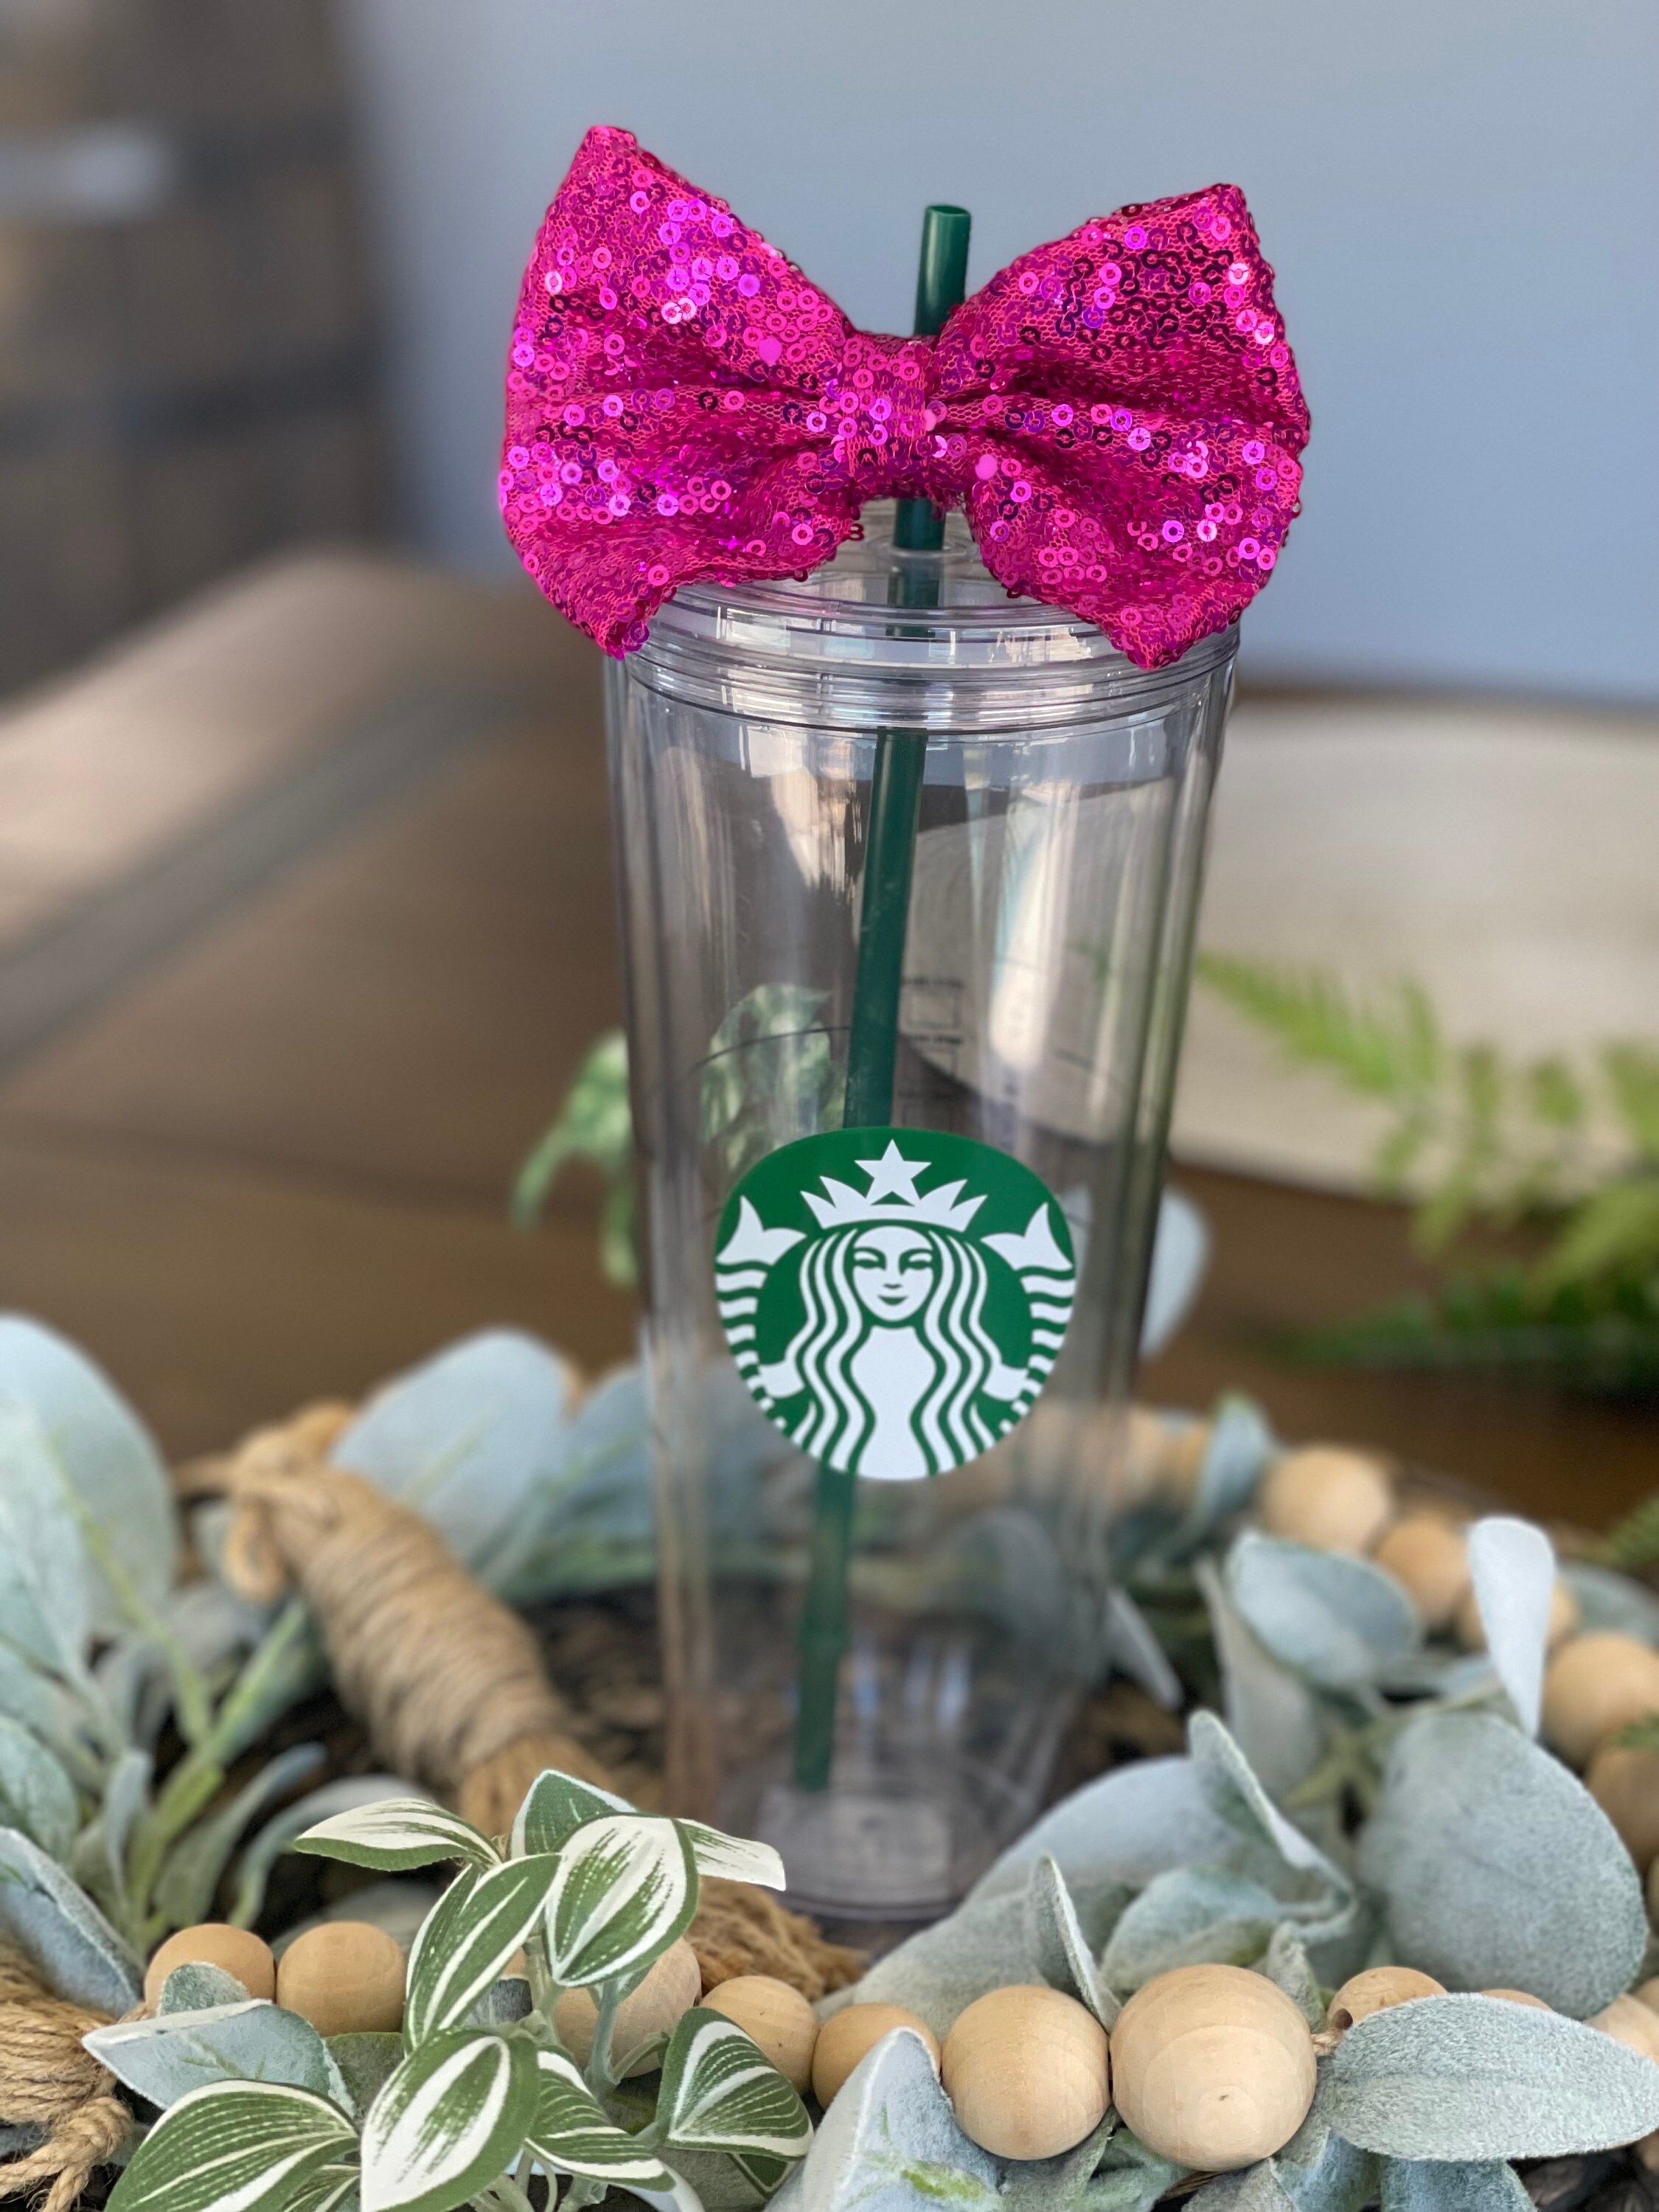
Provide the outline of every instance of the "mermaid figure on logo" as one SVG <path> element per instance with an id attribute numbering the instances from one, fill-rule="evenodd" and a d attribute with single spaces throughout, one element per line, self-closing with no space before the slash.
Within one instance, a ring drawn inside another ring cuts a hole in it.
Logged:
<path id="1" fill-rule="evenodd" d="M 823 1196 L 801 1193 L 820 1226 L 818 1234 L 766 1227 L 747 1199 L 715 1265 L 720 1312 L 737 1363 L 762 1407 L 813 1459 L 876 1480 L 908 1480 L 945 1472 L 980 1455 L 1024 1414 L 1047 1377 L 1069 1316 L 1075 1271 L 1040 1206 L 1024 1234 L 975 1237 L 970 1226 L 983 1199 L 962 1197 L 962 1181 L 922 1194 L 915 1186 L 927 1163 L 904 1159 L 891 1139 L 882 1159 L 859 1162 L 871 1185 L 866 1194 L 825 1176 Z M 777 1263 L 800 1245 L 794 1272 L 800 1319 L 775 1358 L 763 1358 L 755 1340 L 760 1295 Z M 992 1271 L 1001 1264 L 1012 1272 L 1000 1298 L 1003 1335 L 1021 1340 L 1009 1346 L 998 1341 Z M 1009 1331 L 1010 1292 L 1025 1292 L 1024 1326 Z"/>

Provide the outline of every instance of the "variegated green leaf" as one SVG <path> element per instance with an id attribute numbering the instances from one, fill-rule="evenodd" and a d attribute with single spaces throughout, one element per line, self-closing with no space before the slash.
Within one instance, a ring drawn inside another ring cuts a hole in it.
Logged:
<path id="1" fill-rule="evenodd" d="M 538 2097 L 535 2113 L 528 2130 L 528 2146 L 545 2166 L 559 2172 L 650 2188 L 671 2189 L 672 2180 L 652 2149 L 642 2147 L 608 2117 L 587 2087 L 574 2062 L 563 2053 L 544 2050 L 537 2052 Z"/>
<path id="2" fill-rule="evenodd" d="M 247 2081 L 209 2084 L 188 2093 L 168 2110 L 134 2153 L 109 2199 L 109 2212 L 315 2212 L 342 2199 L 355 2182 L 356 2136 L 343 2113 L 325 2098 L 288 2085 Z"/>
<path id="3" fill-rule="evenodd" d="M 586 1823 L 561 1850 L 547 1903 L 545 1929 L 552 1974 L 560 1984 L 586 1986 L 629 1975 L 641 1969 L 685 1930 L 696 1911 L 699 1884 L 691 1850 L 677 1822 L 664 1816 L 613 1814 Z"/>
<path id="4" fill-rule="evenodd" d="M 538 2075 L 533 2046 L 486 2033 L 460 2031 L 436 2037 L 410 2055 L 379 2092 L 362 2124 L 362 2212 L 451 2212 L 509 2166 L 519 2157 L 537 2106 Z"/>
<path id="5" fill-rule="evenodd" d="M 346 2033 L 328 2038 L 325 2047 L 343 2087 L 349 2110 L 355 2114 L 364 2113 L 404 2059 L 402 2039 L 396 2033 L 362 2031 Z"/>
<path id="6" fill-rule="evenodd" d="M 804 2155 L 811 2138 L 811 2124 L 799 2095 L 750 2038 L 720 2013 L 700 2006 L 685 2014 L 676 2029 L 664 2057 L 657 2117 L 666 2145 L 793 2160 Z"/>
<path id="7" fill-rule="evenodd" d="M 735 1838 L 699 1823 L 681 1820 L 677 1824 L 690 1844 L 699 1875 L 717 1876 L 781 1890 L 787 1887 L 782 1858 L 773 1847 L 756 1840 Z"/>
<path id="8" fill-rule="evenodd" d="M 525 1798 L 514 1824 L 510 1848 L 514 1857 L 558 1850 L 581 1826 L 611 1813 L 629 1813 L 635 1809 L 627 1801 L 555 1769 L 539 1774 Z"/>
<path id="9" fill-rule="evenodd" d="M 545 1905 L 560 1863 L 549 1855 L 537 1855 L 482 1870 L 468 1869 L 452 1885 L 419 1929 L 410 1953 L 404 2031 L 405 2045 L 411 2050 L 463 2021 L 524 1940 Z"/>
<path id="10" fill-rule="evenodd" d="M 459 1860 L 481 1868 L 500 1864 L 500 1854 L 493 1844 L 467 1822 L 425 1799 L 389 1798 L 341 1812 L 306 1831 L 289 1847 L 296 1852 L 317 1855 L 385 1872 L 402 1871 L 445 1860 Z"/>

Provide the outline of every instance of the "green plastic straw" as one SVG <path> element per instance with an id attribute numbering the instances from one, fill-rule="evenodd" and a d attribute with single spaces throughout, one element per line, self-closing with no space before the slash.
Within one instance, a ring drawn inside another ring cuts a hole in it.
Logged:
<path id="1" fill-rule="evenodd" d="M 844 1126 L 886 1125 L 892 1113 L 899 1004 L 914 857 L 926 761 L 926 732 L 884 729 L 878 733 L 866 836 L 858 963 L 850 1027 Z M 848 1640 L 848 1573 L 856 1478 L 821 1464 L 817 1473 L 806 1589 L 798 1638 L 801 1662 L 794 1763 L 795 1784 L 805 1790 L 827 1790 L 831 1770 L 840 1670 Z M 918 336 L 934 336 L 964 296 L 970 220 L 965 209 L 936 204 L 924 212 L 914 329 Z M 944 518 L 926 498 L 898 501 L 894 543 L 903 550 L 939 550 L 943 545 Z M 902 572 L 895 580 L 894 603 L 913 608 L 937 604 L 936 574 Z"/>

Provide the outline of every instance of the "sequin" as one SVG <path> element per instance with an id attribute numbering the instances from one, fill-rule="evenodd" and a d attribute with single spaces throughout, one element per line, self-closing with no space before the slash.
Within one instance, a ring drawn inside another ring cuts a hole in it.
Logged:
<path id="1" fill-rule="evenodd" d="M 1095 622 L 1141 666 L 1159 666 L 1236 617 L 1273 568 L 1297 508 L 1307 411 L 1243 197 L 1230 185 L 1118 211 L 1019 258 L 956 311 L 936 341 L 860 334 L 780 252 L 616 130 L 590 131 L 539 233 L 512 335 L 500 501 L 519 556 L 550 598 L 611 653 L 635 649 L 656 608 L 683 582 L 794 575 L 831 557 L 870 499 L 920 495 L 964 511 L 990 571 L 1005 586 Z"/>

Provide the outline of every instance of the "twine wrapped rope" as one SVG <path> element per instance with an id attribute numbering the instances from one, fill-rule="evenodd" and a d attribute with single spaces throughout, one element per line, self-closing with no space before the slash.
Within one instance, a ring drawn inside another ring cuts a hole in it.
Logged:
<path id="1" fill-rule="evenodd" d="M 115 2090 L 113 2079 L 82 2045 L 82 2035 L 109 2022 L 106 2015 L 52 1996 L 19 1954 L 0 1946 L 0 2125 L 42 2128 L 45 2136 L 36 2148 L 0 2166 L 0 2197 L 41 2193 L 40 2212 L 70 2212 L 97 2168 L 118 2155 L 134 2130 L 133 2114 Z"/>

